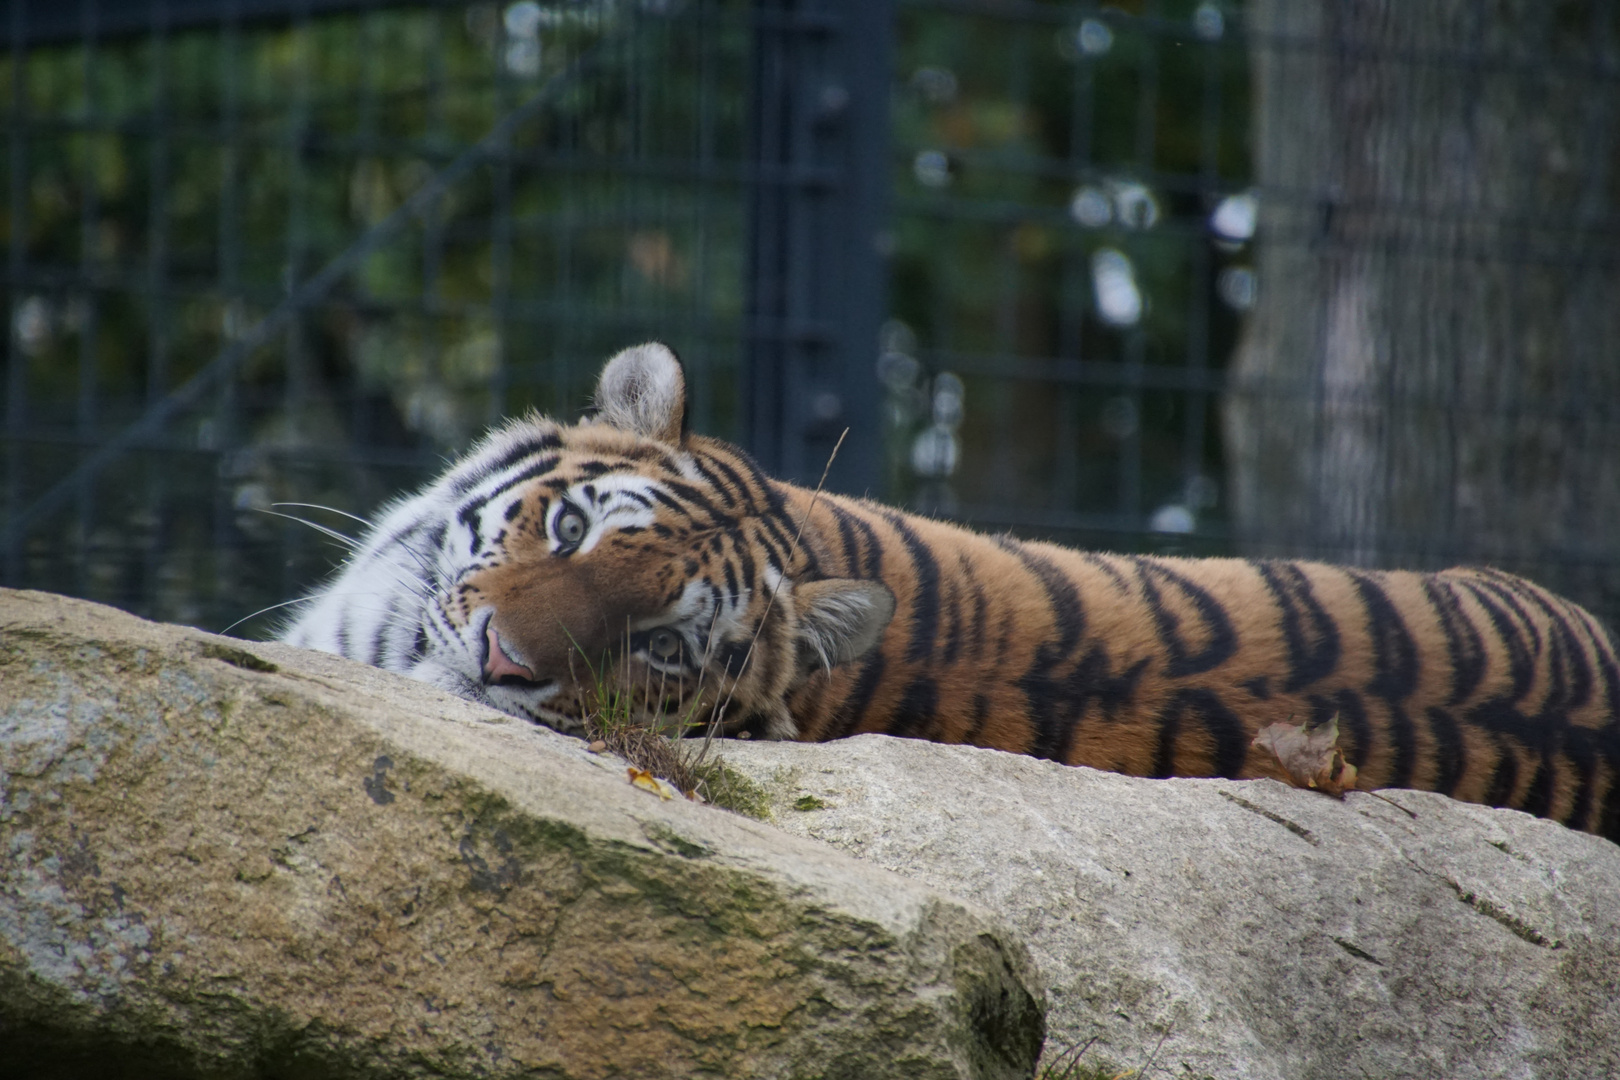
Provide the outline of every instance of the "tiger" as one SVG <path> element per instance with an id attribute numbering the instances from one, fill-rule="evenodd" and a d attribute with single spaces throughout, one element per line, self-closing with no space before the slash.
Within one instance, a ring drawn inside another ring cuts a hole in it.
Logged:
<path id="1" fill-rule="evenodd" d="M 1099 553 L 981 533 L 879 504 L 771 479 L 741 448 L 688 431 L 685 370 L 671 348 L 651 342 L 614 355 L 598 374 L 594 414 L 570 425 L 536 414 L 500 425 L 426 487 L 390 505 L 280 637 L 401 673 L 568 734 L 582 731 L 592 704 L 581 688 L 607 676 L 630 690 L 645 718 L 700 715 L 720 735 L 820 742 L 865 732 L 979 746 L 1144 777 L 1287 778 L 1275 756 L 1255 745 L 1256 733 L 1274 723 L 1339 724 L 1340 746 L 1364 789 L 1415 788 L 1546 817 L 1620 842 L 1620 669 L 1613 637 L 1588 611 L 1522 578 L 1495 569 L 1377 570 L 1302 561 Z"/>

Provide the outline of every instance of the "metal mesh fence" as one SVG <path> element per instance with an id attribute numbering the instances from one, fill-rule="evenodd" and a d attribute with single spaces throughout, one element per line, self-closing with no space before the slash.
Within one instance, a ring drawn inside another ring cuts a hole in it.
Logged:
<path id="1" fill-rule="evenodd" d="M 1255 226 L 1248 148 L 1248 54 L 1233 5 L 1148 3 L 1122 6 L 910 0 L 903 4 L 896 91 L 897 153 L 892 309 L 882 374 L 890 392 L 892 486 L 918 508 L 1094 546 L 1222 551 L 1227 535 L 1218 498 L 1221 466 L 1214 411 L 1241 314 L 1253 300 L 1253 272 L 1244 246 Z"/>
<path id="2" fill-rule="evenodd" d="M 264 513 L 276 502 L 310 502 L 361 515 L 440 468 L 488 423 L 531 407 L 576 416 L 603 357 L 649 336 L 672 342 L 691 368 L 695 429 L 747 442 L 783 471 L 818 474 L 821 402 L 862 403 L 875 372 L 884 401 L 876 496 L 976 525 L 1115 550 L 1317 556 L 1378 566 L 1487 562 L 1523 572 L 1620 618 L 1620 217 L 1618 4 L 1367 0 L 898 0 L 890 72 L 892 133 L 846 154 L 825 139 L 846 92 L 824 43 L 871 16 L 858 0 L 526 0 L 505 4 L 255 0 L 56 5 L 20 0 L 9 7 L 0 85 L 8 142 L 4 163 L 8 333 L 0 455 L 0 582 L 93 597 L 154 617 L 220 628 L 312 585 L 339 555 L 309 528 Z M 837 309 L 784 293 L 764 327 L 751 278 L 813 296 L 876 252 L 886 265 L 888 323 L 838 369 L 814 351 L 848 334 Z M 888 177 L 887 223 L 837 261 L 805 265 L 795 243 L 869 175 Z M 761 190 L 797 186 L 764 231 Z M 761 41 L 799 41 L 765 64 Z M 761 71 L 784 93 L 761 105 Z M 797 126 L 761 139 L 761 119 Z M 840 369 L 841 386 L 804 381 Z"/>
<path id="3" fill-rule="evenodd" d="M 954 0 L 902 0 L 895 88 L 895 249 L 882 375 L 889 388 L 890 492 L 925 510 L 1091 547 L 1169 552 L 1315 557 L 1361 565 L 1422 568 L 1484 563 L 1526 574 L 1620 621 L 1620 71 L 1620 5 L 1601 0 L 1557 4 L 1373 0 L 1156 0 L 1108 5 Z"/>
<path id="4" fill-rule="evenodd" d="M 339 555 L 310 528 L 271 515 L 274 502 L 310 502 L 361 515 L 436 470 L 490 422 L 531 408 L 577 416 L 602 356 L 654 335 L 680 342 L 694 373 L 693 422 L 701 429 L 731 435 L 742 301 L 747 28 L 736 3 L 400 6 L 244 20 L 223 4 L 181 23 L 158 7 L 100 33 L 95 4 L 50 40 L 30 40 L 26 4 L 11 6 L 11 52 L 5 63 L 9 334 L 3 443 L 4 581 L 107 601 L 154 617 L 220 628 L 309 587 Z"/>

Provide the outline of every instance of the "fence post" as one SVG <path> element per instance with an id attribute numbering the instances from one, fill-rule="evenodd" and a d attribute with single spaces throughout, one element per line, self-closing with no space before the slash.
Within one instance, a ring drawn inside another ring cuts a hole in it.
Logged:
<path id="1" fill-rule="evenodd" d="M 741 392 L 743 439 L 768 472 L 806 484 L 816 483 L 841 432 L 850 429 L 827 480 L 828 489 L 857 494 L 878 493 L 882 447 L 881 393 L 876 374 L 879 330 L 886 311 L 887 196 L 890 182 L 889 99 L 894 33 L 894 0 L 755 0 L 751 96 L 751 189 L 746 338 Z"/>

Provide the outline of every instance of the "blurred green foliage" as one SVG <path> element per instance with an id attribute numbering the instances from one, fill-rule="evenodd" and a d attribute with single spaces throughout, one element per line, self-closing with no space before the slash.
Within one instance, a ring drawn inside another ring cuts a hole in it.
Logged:
<path id="1" fill-rule="evenodd" d="M 277 501 L 316 503 L 361 516 L 433 473 L 492 421 L 530 408 L 577 416 L 602 357 L 653 336 L 678 344 L 692 372 L 694 428 L 734 436 L 745 293 L 750 5 L 744 0 L 522 0 L 507 4 L 411 7 L 63 43 L 0 56 L 0 104 L 9 132 L 0 207 L 13 326 L 0 445 L 0 508 L 16 513 L 69 471 L 97 443 L 183 381 L 536 92 L 549 95 L 499 155 L 369 258 L 277 344 L 256 351 L 215 399 L 81 491 L 75 510 L 39 525 L 7 559 L 6 580 L 112 602 L 143 614 L 217 629 L 310 587 L 339 555 L 311 530 L 267 513 Z M 1158 508 L 1184 504 L 1202 528 L 1219 520 L 1214 400 L 1200 374 L 1224 364 L 1240 316 L 1215 295 L 1220 269 L 1247 261 L 1242 243 L 1212 244 L 1206 220 L 1219 199 L 1248 185 L 1246 56 L 1238 2 L 1142 0 L 1120 4 L 903 0 L 895 70 L 891 311 L 880 366 L 889 385 L 890 499 L 999 524 L 1124 547 Z M 1099 316 L 1095 258 L 1112 250 L 1126 257 L 1142 309 L 1128 325 Z M 917 470 L 917 439 L 938 429 L 955 467 Z M 1077 211 L 1086 192 L 1106 205 L 1106 220 Z M 235 632 L 267 633 L 265 617 Z"/>
<path id="2" fill-rule="evenodd" d="M 1141 528 L 1157 507 L 1183 505 L 1205 529 L 1220 520 L 1214 478 L 1221 475 L 1212 394 L 1198 391 L 1226 363 L 1242 316 L 1215 294 L 1220 270 L 1248 262 L 1244 244 L 1213 242 L 1207 222 L 1220 200 L 1248 187 L 1248 57 L 1239 4 L 1170 0 L 1107 4 L 966 4 L 912 0 L 903 4 L 895 108 L 895 232 L 891 308 L 901 324 L 891 345 L 913 348 L 920 374 L 913 389 L 901 378 L 891 398 L 891 480 L 896 494 L 947 512 L 1112 547 L 1139 545 Z M 929 376 L 944 372 L 960 375 L 963 401 L 958 468 L 946 482 L 917 475 L 911 461 L 912 440 L 932 423 Z M 1112 323 L 1098 310 L 1094 261 L 1100 251 L 1122 254 L 1142 306 L 1136 320 Z"/>
<path id="3" fill-rule="evenodd" d="M 731 433 L 742 303 L 748 6 L 723 0 L 690 5 L 558 2 L 391 8 L 272 24 L 224 25 L 40 47 L 0 59 L 0 100 L 12 141 L 3 168 L 0 240 L 12 254 L 9 297 L 15 331 L 6 384 L 1 506 L 14 513 L 63 476 L 95 444 L 201 369 L 230 342 L 537 92 L 544 102 L 489 163 L 374 253 L 276 345 L 253 353 L 218 399 L 101 477 L 70 514 L 34 529 L 6 574 L 10 580 L 109 601 L 157 617 L 219 627 L 312 585 L 334 558 L 315 532 L 266 514 L 275 501 L 313 502 L 360 515 L 436 471 L 492 421 L 533 408 L 577 416 L 602 356 L 655 334 L 682 343 L 695 375 L 694 423 L 706 430 Z"/>

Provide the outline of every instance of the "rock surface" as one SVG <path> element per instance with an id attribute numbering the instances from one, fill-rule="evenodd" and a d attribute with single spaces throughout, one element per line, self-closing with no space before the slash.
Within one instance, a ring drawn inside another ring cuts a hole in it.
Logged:
<path id="1" fill-rule="evenodd" d="M 991 909 L 1022 932 L 1046 977 L 1051 1005 L 1046 1061 L 1096 1036 L 1082 1063 L 1153 1069 L 1147 1075 L 1284 1080 L 1355 1077 L 1500 1078 L 1620 1076 L 1620 845 L 1523 814 L 1461 803 L 1427 792 L 1389 791 L 1390 803 L 1356 792 L 1343 802 L 1269 781 L 1141 780 L 991 751 L 896 740 L 874 735 L 818 745 L 728 743 L 727 763 L 765 786 L 775 823 Z"/>
<path id="2" fill-rule="evenodd" d="M 631 788 L 621 765 L 587 754 L 581 745 L 389 674 L 314 653 L 150 624 L 111 609 L 36 593 L 0 591 L 0 1050 L 5 1076 L 300 1077 L 1011 1077 L 1029 1074 L 1041 1041 L 1040 993 L 1023 948 L 991 917 L 927 887 L 744 818 Z"/>

